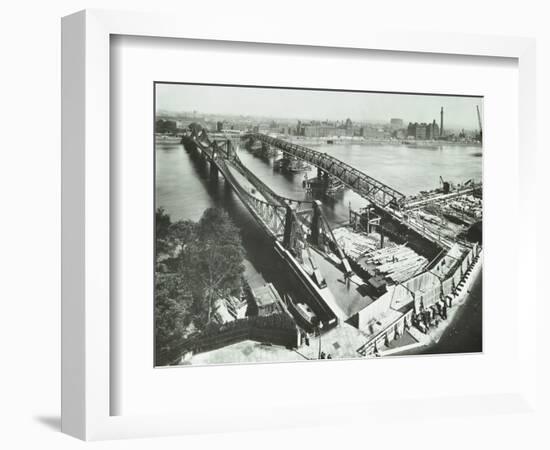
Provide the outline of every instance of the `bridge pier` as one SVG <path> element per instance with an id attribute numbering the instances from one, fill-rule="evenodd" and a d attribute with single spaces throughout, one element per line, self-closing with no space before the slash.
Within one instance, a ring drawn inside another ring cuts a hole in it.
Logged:
<path id="1" fill-rule="evenodd" d="M 234 152 L 234 148 L 233 143 L 230 139 L 227 139 L 226 142 L 226 152 L 227 156 L 231 161 Z"/>
<path id="2" fill-rule="evenodd" d="M 218 176 L 219 170 L 217 166 L 214 161 L 210 161 L 210 179 L 213 180 L 217 181 L 218 180 Z"/>
<path id="3" fill-rule="evenodd" d="M 210 166 L 210 179 L 213 180 L 217 181 L 218 179 L 218 173 L 219 171 L 216 162 L 215 162 L 218 151 L 218 145 L 216 141 L 215 140 L 212 146 L 212 153 L 210 161 L 209 160 Z"/>
<path id="4" fill-rule="evenodd" d="M 318 200 L 313 201 L 313 213 L 311 225 L 311 240 L 313 244 L 318 246 L 322 244 L 321 239 L 322 241 L 322 234 L 320 229 L 321 223 L 321 209 L 322 203 Z"/>
<path id="5" fill-rule="evenodd" d="M 207 168 L 206 158 L 205 158 L 202 150 L 198 149 L 198 151 L 193 155 L 193 159 L 194 159 L 201 172 L 205 172 Z"/>
<path id="6" fill-rule="evenodd" d="M 286 205 L 286 209 L 284 229 L 283 246 L 287 249 L 294 249 L 294 242 L 295 238 L 294 234 L 294 225 L 295 227 L 294 220 L 295 214 L 293 206 L 290 205 Z"/>
<path id="7" fill-rule="evenodd" d="M 327 188 L 330 182 L 329 173 L 322 169 L 318 167 L 317 170 L 317 179 L 318 181 L 322 181 L 322 184 L 325 189 Z"/>

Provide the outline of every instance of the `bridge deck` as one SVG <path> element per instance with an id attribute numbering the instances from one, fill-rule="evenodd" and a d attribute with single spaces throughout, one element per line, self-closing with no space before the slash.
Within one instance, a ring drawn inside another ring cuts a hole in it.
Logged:
<path id="1" fill-rule="evenodd" d="M 327 288 L 319 289 L 319 295 L 337 318 L 340 320 L 346 320 L 372 302 L 373 300 L 365 294 L 361 292 L 358 285 L 351 281 L 346 281 L 342 270 L 329 261 L 313 247 L 310 247 L 311 251 L 310 254 L 314 264 L 321 272 L 327 284 Z M 243 190 L 251 196 L 263 201 L 268 200 L 257 189 L 255 185 L 243 175 L 230 163 L 226 162 L 223 170 L 238 183 L 238 189 Z M 294 263 L 302 268 L 307 276 L 311 278 L 312 266 L 306 262 L 302 264 L 294 258 Z"/>
<path id="2" fill-rule="evenodd" d="M 290 155 L 315 166 L 340 180 L 348 187 L 367 200 L 382 208 L 387 208 L 392 202 L 397 206 L 405 200 L 405 195 L 393 188 L 375 179 L 340 160 L 329 155 L 300 145 L 259 133 L 252 133 L 244 136 L 250 138 L 259 140 L 277 148 Z"/>
<path id="3" fill-rule="evenodd" d="M 350 281 L 346 282 L 343 272 L 332 263 L 326 260 L 323 255 L 316 251 L 314 247 L 310 247 L 311 251 L 310 253 L 315 265 L 320 271 L 324 277 L 328 287 L 319 290 L 319 294 L 330 308 L 336 317 L 341 320 L 346 320 L 354 314 L 365 307 L 373 301 L 371 298 L 361 293 L 356 284 Z M 256 190 L 256 186 L 239 173 L 238 170 L 228 163 L 225 168 L 235 179 L 246 192 L 260 200 L 265 201 L 267 200 L 260 192 Z M 311 276 L 312 269 L 310 264 L 300 264 L 296 259 L 295 263 L 302 266 L 302 269 Z"/>
<path id="4" fill-rule="evenodd" d="M 418 200 L 407 200 L 405 195 L 339 160 L 325 153 L 321 153 L 303 146 L 259 133 L 251 133 L 244 136 L 259 140 L 280 149 L 286 153 L 314 165 L 340 180 L 349 188 L 367 200 L 394 220 L 406 226 L 411 230 L 429 241 L 433 242 L 443 248 L 451 248 L 453 241 L 432 230 L 418 218 L 410 217 L 407 221 L 404 217 L 403 212 L 412 210 L 434 201 L 434 199 Z M 474 187 L 466 189 L 473 192 Z"/>

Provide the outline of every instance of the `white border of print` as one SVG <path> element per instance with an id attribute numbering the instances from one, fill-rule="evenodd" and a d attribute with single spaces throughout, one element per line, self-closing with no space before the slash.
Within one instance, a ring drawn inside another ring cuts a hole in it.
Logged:
<path id="1" fill-rule="evenodd" d="M 349 29 L 327 36 L 322 24 L 312 23 L 305 28 L 285 29 L 284 36 L 276 26 L 242 27 L 221 20 L 207 29 L 202 21 L 186 20 L 183 28 L 181 18 L 170 15 L 97 11 L 78 12 L 62 20 L 62 108 L 62 171 L 62 431 L 77 437 L 90 440 L 219 431 L 228 431 L 315 424 L 346 420 L 364 422 L 377 416 L 395 414 L 395 405 L 399 403 L 399 415 L 410 413 L 429 415 L 436 410 L 439 417 L 508 411 L 519 412 L 536 409 L 536 330 L 530 319 L 537 307 L 535 283 L 525 283 L 522 287 L 522 307 L 517 309 L 518 345 L 520 349 L 518 379 L 502 393 L 489 395 L 467 393 L 460 397 L 445 397 L 365 403 L 327 401 L 327 406 L 314 411 L 307 407 L 290 409 L 282 404 L 269 410 L 269 404 L 248 415 L 224 404 L 209 411 L 208 417 L 195 413 L 190 407 L 178 414 L 111 416 L 110 411 L 109 330 L 110 268 L 110 213 L 109 56 L 111 35 L 125 35 L 282 44 L 426 53 L 518 58 L 519 66 L 519 183 L 517 197 L 522 199 L 517 210 L 522 219 L 521 229 L 536 229 L 534 181 L 535 165 L 535 43 L 531 39 L 426 33 L 380 32 Z M 518 280 L 528 280 L 535 271 L 535 241 L 522 240 L 516 247 Z"/>

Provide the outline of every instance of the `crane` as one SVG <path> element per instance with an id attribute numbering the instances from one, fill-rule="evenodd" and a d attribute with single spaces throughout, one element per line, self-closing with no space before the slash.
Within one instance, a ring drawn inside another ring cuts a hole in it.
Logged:
<path id="1" fill-rule="evenodd" d="M 479 139 L 481 143 L 482 141 L 482 132 L 483 134 L 482 125 L 481 116 L 480 114 L 479 105 L 476 105 L 477 114 L 479 129 Z"/>

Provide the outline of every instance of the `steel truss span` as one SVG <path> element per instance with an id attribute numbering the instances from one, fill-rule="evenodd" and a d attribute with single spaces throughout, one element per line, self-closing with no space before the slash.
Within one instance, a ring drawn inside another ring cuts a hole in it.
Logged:
<path id="1" fill-rule="evenodd" d="M 231 186 L 246 207 L 259 223 L 269 236 L 282 243 L 302 264 L 305 255 L 309 253 L 309 245 L 319 247 L 323 242 L 330 241 L 341 259 L 345 273 L 351 272 L 349 265 L 333 234 L 329 224 L 321 209 L 320 202 L 306 201 L 287 198 L 279 195 L 264 183 L 243 164 L 236 153 L 232 142 L 228 139 L 221 141 L 210 138 L 205 130 L 194 126 L 190 126 L 190 133 L 182 138 L 189 139 L 209 162 L 215 173 L 219 171 Z M 254 194 L 242 186 L 241 182 L 235 177 L 232 171 L 236 172 L 250 183 L 258 192 L 260 196 Z M 303 226 L 310 232 L 304 232 Z M 304 206 L 308 209 L 298 209 Z"/>
<path id="2" fill-rule="evenodd" d="M 287 154 L 313 165 L 332 176 L 337 178 L 342 181 L 345 185 L 370 202 L 379 207 L 385 209 L 389 206 L 396 208 L 400 208 L 405 201 L 406 196 L 402 193 L 373 178 L 345 163 L 325 153 L 322 153 L 303 146 L 265 135 L 260 133 L 250 133 L 243 136 L 246 138 L 260 141 L 275 147 Z"/>

